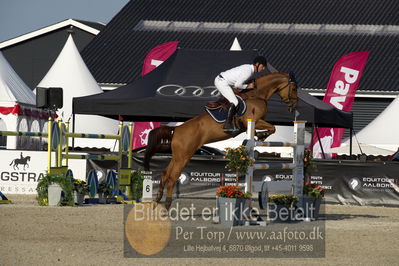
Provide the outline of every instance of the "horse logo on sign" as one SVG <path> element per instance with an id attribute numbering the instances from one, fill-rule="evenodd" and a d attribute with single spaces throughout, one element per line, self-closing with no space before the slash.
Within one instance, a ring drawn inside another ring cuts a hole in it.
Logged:
<path id="1" fill-rule="evenodd" d="M 24 171 L 27 165 L 29 167 L 28 161 L 29 162 L 31 157 L 29 156 L 24 157 L 22 152 L 21 151 L 20 158 L 13 159 L 11 163 L 10 162 L 10 166 L 13 165 L 13 167 L 14 171 L 15 169 L 19 170 L 18 164 L 19 165 L 23 165 L 24 167 L 23 169 Z"/>

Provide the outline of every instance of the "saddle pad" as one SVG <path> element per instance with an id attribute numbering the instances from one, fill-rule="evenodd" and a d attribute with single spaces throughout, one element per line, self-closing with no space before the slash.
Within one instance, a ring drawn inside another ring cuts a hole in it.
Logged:
<path id="1" fill-rule="evenodd" d="M 222 106 L 219 107 L 215 109 L 210 109 L 206 107 L 205 108 L 208 113 L 216 122 L 220 123 L 225 122 L 225 121 L 227 118 L 227 110 L 223 110 Z M 245 102 L 240 96 L 236 95 L 236 98 L 237 96 L 239 102 L 238 106 L 238 110 L 236 113 L 236 115 L 240 116 L 244 114 L 246 110 L 246 104 Z"/>

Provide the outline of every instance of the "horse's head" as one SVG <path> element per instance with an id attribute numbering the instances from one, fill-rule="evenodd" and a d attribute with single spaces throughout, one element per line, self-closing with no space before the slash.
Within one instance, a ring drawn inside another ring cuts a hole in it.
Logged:
<path id="1" fill-rule="evenodd" d="M 274 93 L 278 94 L 284 103 L 288 104 L 288 110 L 291 112 L 296 108 L 298 99 L 297 92 L 297 86 L 294 74 L 291 72 L 290 74 L 280 73 L 271 73 L 257 79 L 256 84 L 257 95 L 263 99 L 268 100 Z"/>
<path id="2" fill-rule="evenodd" d="M 298 100 L 297 89 L 297 85 L 294 73 L 290 71 L 290 74 L 285 74 L 287 79 L 279 84 L 277 87 L 277 92 L 280 97 L 284 103 L 288 104 L 288 108 L 289 112 L 293 112 L 296 109 Z"/>
<path id="3" fill-rule="evenodd" d="M 30 158 L 32 157 L 28 156 L 26 157 L 27 161 L 30 161 Z"/>

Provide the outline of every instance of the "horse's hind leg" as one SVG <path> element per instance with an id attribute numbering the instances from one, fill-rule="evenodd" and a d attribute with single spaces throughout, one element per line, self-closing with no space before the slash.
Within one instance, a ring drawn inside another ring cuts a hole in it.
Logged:
<path id="1" fill-rule="evenodd" d="M 166 209 L 169 209 L 172 203 L 174 186 L 182 171 L 184 167 L 188 162 L 190 158 L 185 158 L 187 159 L 183 159 L 174 161 L 170 170 L 168 178 L 167 194 L 166 196 L 165 205 Z M 173 158 L 172 161 L 173 162 Z"/>
<path id="2" fill-rule="evenodd" d="M 167 168 L 163 171 L 160 183 L 158 190 L 157 197 L 156 196 L 156 201 L 158 204 L 161 200 L 163 196 L 163 193 L 164 187 L 168 180 L 169 172 L 170 172 L 169 170 L 171 167 L 172 162 L 170 162 Z"/>

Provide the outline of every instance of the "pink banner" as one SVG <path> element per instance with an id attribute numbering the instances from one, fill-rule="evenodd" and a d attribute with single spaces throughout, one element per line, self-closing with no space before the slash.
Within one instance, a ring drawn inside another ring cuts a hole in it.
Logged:
<path id="1" fill-rule="evenodd" d="M 144 60 L 142 71 L 142 76 L 143 76 L 150 72 L 157 67 L 173 54 L 176 50 L 177 49 L 178 41 L 174 41 L 172 42 L 164 43 L 155 47 L 148 53 Z"/>
<path id="2" fill-rule="evenodd" d="M 347 54 L 341 57 L 334 66 L 327 87 L 323 101 L 336 108 L 342 110 L 349 112 L 351 110 L 354 100 L 357 88 L 364 68 L 366 64 L 369 53 L 368 51 L 363 51 L 361 52 L 355 52 Z M 327 149 L 340 146 L 344 130 L 343 128 L 315 128 L 318 132 L 324 152 Z M 313 145 L 313 156 L 316 158 L 322 158 L 321 148 L 318 139 L 317 132 L 315 132 L 310 147 Z M 332 154 L 326 154 L 326 158 L 331 158 Z"/>
<path id="3" fill-rule="evenodd" d="M 136 149 L 147 145 L 149 132 L 153 129 L 160 126 L 160 122 L 135 122 L 134 124 L 133 137 L 132 145 L 132 149 Z"/>
<path id="4" fill-rule="evenodd" d="M 145 57 L 142 69 L 142 76 L 147 74 L 157 67 L 173 54 L 177 50 L 178 41 L 174 41 L 172 42 L 164 43 L 153 48 Z M 134 127 L 132 143 L 132 149 L 140 148 L 147 145 L 149 132 L 153 129 L 160 126 L 160 122 L 135 122 Z"/>

